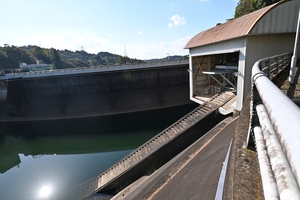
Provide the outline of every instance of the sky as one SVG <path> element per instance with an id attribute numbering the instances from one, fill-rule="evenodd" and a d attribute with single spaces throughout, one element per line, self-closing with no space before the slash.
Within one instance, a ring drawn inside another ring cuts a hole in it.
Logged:
<path id="1" fill-rule="evenodd" d="M 44 48 L 53 48 L 61 50 L 72 50 L 70 51 L 84 50 L 89 53 L 109 52 L 111 53 L 138 59 L 145 59 L 162 58 L 174 55 L 187 55 L 190 53 L 184 47 L 189 40 L 198 33 L 213 27 L 218 23 L 224 23 L 228 19 L 233 18 L 235 9 L 239 0 L 0 0 L 0 46 L 4 48 L 4 44 L 18 46 L 35 45 Z"/>

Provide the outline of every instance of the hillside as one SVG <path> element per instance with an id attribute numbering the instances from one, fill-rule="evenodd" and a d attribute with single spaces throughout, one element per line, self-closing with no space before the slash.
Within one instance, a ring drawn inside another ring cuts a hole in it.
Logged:
<path id="1" fill-rule="evenodd" d="M 164 58 L 160 58 L 154 59 L 144 60 L 147 62 L 156 62 L 167 61 L 182 60 L 188 60 L 189 58 L 189 56 L 188 55 L 182 56 L 176 55 L 174 56 L 169 56 Z"/>
<path id="2" fill-rule="evenodd" d="M 149 62 L 154 62 L 176 60 L 188 59 L 188 56 L 170 56 L 165 58 L 157 59 L 143 60 L 133 59 L 128 57 L 110 53 L 108 52 L 100 52 L 96 54 L 92 54 L 82 50 L 81 51 L 59 50 L 53 48 L 49 49 L 36 46 L 29 45 L 27 46 L 18 47 L 14 46 L 10 46 L 0 47 L 0 69 L 19 69 L 19 63 L 35 64 L 36 62 L 50 64 L 52 69 L 73 68 L 81 67 L 100 66 L 111 66 L 115 65 L 132 64 L 139 64 Z"/>

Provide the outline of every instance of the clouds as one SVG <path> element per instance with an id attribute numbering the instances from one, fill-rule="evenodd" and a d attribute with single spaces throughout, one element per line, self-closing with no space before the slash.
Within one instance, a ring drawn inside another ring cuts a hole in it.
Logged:
<path id="1" fill-rule="evenodd" d="M 186 21 L 185 17 L 182 17 L 178 15 L 173 15 L 170 19 L 169 17 L 170 22 L 171 20 L 172 22 L 168 24 L 168 27 L 172 28 L 172 27 L 186 24 L 187 23 L 187 19 Z"/>
<path id="2" fill-rule="evenodd" d="M 185 45 L 191 37 L 185 37 L 173 40 L 164 39 L 160 39 L 150 40 L 151 39 L 140 40 L 140 42 L 134 41 L 121 42 L 113 38 L 109 35 L 107 35 L 107 38 L 85 34 L 76 34 L 62 33 L 58 33 L 53 35 L 40 35 L 36 34 L 31 36 L 33 37 L 32 41 L 36 41 L 36 43 L 31 43 L 31 45 L 36 45 L 40 46 L 44 48 L 55 48 L 61 50 L 67 49 L 72 51 L 81 50 L 81 45 L 86 52 L 96 54 L 102 51 L 108 51 L 108 52 L 124 56 L 124 46 L 126 46 L 127 55 L 131 58 L 143 59 L 162 58 L 168 55 L 187 55 L 189 51 L 183 49 Z M 143 30 L 136 32 L 140 35 L 144 34 Z"/>
<path id="3" fill-rule="evenodd" d="M 3 8 L 0 13 L 0 45 L 7 44 L 18 46 L 29 45 L 38 45 L 45 48 L 67 49 L 72 51 L 81 50 L 81 45 L 89 53 L 97 53 L 101 51 L 107 51 L 115 54 L 124 55 L 124 46 L 126 46 L 127 55 L 132 58 L 143 59 L 155 58 L 178 54 L 183 55 L 188 54 L 188 50 L 182 50 L 188 41 L 186 37 L 207 29 L 216 24 L 214 23 L 230 18 L 234 13 L 237 0 L 200 0 L 178 1 L 169 0 L 159 1 L 118 1 L 117 5 L 114 1 L 89 1 L 89 3 L 84 3 L 80 1 L 64 0 L 64 6 L 71 6 L 70 9 L 57 9 L 57 5 L 51 0 L 44 0 L 42 7 L 47 6 L 47 10 L 39 9 L 42 6 L 34 0 L 20 1 L 17 9 L 14 3 L 5 3 Z M 40 18 L 36 18 L 37 14 L 43 14 L 47 13 L 46 17 Z M 20 33 L 14 28 L 17 27 L 22 30 L 22 37 L 20 37 Z M 55 10 L 55 16 L 49 15 L 49 11 Z M 24 8 L 26 8 L 26 16 L 22 16 Z M 11 10 L 17 11 L 12 15 Z M 114 13 L 110 10 L 114 7 Z"/>
<path id="4" fill-rule="evenodd" d="M 180 38 L 174 41 L 166 41 L 164 40 L 155 42 L 150 44 L 145 42 L 140 43 L 136 43 L 129 45 L 126 46 L 126 50 L 129 57 L 133 58 L 144 59 L 161 58 L 166 57 L 169 55 L 186 55 L 188 54 L 188 50 L 183 49 L 186 44 L 191 38 L 192 37 L 183 37 L 185 38 Z"/>
<path id="5" fill-rule="evenodd" d="M 81 48 L 82 45 L 86 51 L 95 53 L 101 49 L 105 49 L 108 45 L 109 40 L 105 38 L 88 35 L 71 34 L 67 33 L 56 33 L 58 34 L 50 35 L 43 35 L 33 34 L 31 39 L 29 40 L 39 42 L 40 47 L 49 48 L 54 48 L 62 50 L 65 49 L 71 50 L 73 51 L 78 50 L 82 49 Z M 37 43 L 30 43 L 33 44 L 38 45 Z"/>

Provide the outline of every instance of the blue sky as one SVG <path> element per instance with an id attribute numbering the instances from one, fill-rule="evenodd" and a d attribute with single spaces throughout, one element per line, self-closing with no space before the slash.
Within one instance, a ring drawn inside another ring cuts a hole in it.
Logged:
<path id="1" fill-rule="evenodd" d="M 89 53 L 96 53 L 104 51 L 121 55 L 125 55 L 125 48 L 128 57 L 140 59 L 162 58 L 168 55 L 187 55 L 189 51 L 183 49 L 185 45 L 192 37 L 198 33 L 214 26 L 218 23 L 226 22 L 226 19 L 233 18 L 235 9 L 239 0 L 0 0 L 0 47 L 6 44 L 18 46 L 29 45 L 35 45 L 47 48 L 54 48 L 62 50 L 66 49 L 74 51 L 83 49 Z"/>

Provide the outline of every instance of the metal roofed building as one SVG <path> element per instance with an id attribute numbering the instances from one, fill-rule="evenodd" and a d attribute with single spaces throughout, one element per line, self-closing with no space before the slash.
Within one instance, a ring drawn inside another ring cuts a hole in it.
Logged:
<path id="1" fill-rule="evenodd" d="M 236 92 L 236 101 L 232 103 L 233 109 L 240 111 L 242 107 L 243 102 L 251 87 L 251 70 L 254 63 L 259 59 L 284 53 L 292 53 L 294 46 L 300 2 L 299 0 L 286 0 L 274 4 L 243 16 L 218 25 L 207 30 L 201 32 L 196 35 L 186 44 L 185 49 L 189 49 L 190 95 L 191 100 L 201 104 L 218 92 L 225 88 L 228 88 Z"/>

